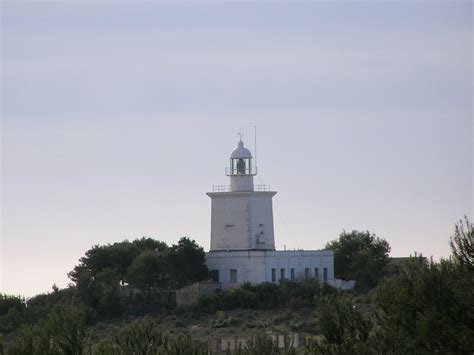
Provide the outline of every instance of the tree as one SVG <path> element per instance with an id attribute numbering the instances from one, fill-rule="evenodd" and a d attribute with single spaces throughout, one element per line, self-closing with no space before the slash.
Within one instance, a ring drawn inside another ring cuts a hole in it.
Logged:
<path id="1" fill-rule="evenodd" d="M 390 251 L 390 247 L 387 241 L 377 237 L 368 231 L 364 232 L 354 231 L 348 233 L 343 230 L 338 239 L 327 243 L 326 248 L 334 251 L 334 259 L 335 277 L 347 280 L 356 280 L 356 288 L 361 291 L 366 291 L 376 286 L 380 279 L 384 276 L 384 272 L 389 259 L 388 255 Z"/>
<path id="2" fill-rule="evenodd" d="M 454 354 L 471 353 L 474 348 L 474 278 L 471 271 L 457 263 L 447 260 L 442 260 L 438 262 L 428 261 L 420 256 L 412 259 L 401 271 L 399 275 L 385 280 L 374 290 L 374 300 L 377 306 L 376 314 L 377 320 L 376 336 L 373 343 L 379 353 L 420 353 L 424 354 L 433 353 Z"/>
<path id="3" fill-rule="evenodd" d="M 187 284 L 203 280 L 210 276 L 205 261 L 205 253 L 202 247 L 198 246 L 195 241 L 185 237 L 178 240 L 178 244 L 172 246 L 167 256 L 166 262 L 169 269 L 169 274 L 171 285 L 177 287 L 181 287 Z"/>
<path id="4" fill-rule="evenodd" d="M 472 271 L 474 271 L 474 226 L 468 219 L 466 215 L 464 218 L 464 224 L 462 220 L 461 220 L 456 224 L 454 236 L 450 240 L 450 245 L 453 253 L 453 257 L 457 262 L 466 267 Z"/>
<path id="5" fill-rule="evenodd" d="M 80 258 L 80 264 L 75 267 L 68 275 L 71 280 L 77 285 L 80 280 L 81 276 L 88 275 L 93 278 L 103 270 L 106 269 L 114 269 L 120 276 L 120 281 L 124 284 L 128 267 L 130 266 L 133 260 L 141 251 L 138 246 L 133 244 L 126 240 L 123 242 L 100 246 L 100 245 L 93 246 L 90 250 L 86 251 L 85 256 Z"/>
<path id="6" fill-rule="evenodd" d="M 144 320 L 135 322 L 130 325 L 120 332 L 116 338 L 116 342 L 123 354 L 140 354 L 144 355 L 153 354 L 164 354 L 168 344 L 168 340 L 166 336 L 157 330 L 152 321 L 146 319 Z"/>
<path id="7" fill-rule="evenodd" d="M 22 312 L 26 308 L 26 304 L 24 299 L 20 297 L 11 295 L 4 294 L 0 293 L 0 316 L 7 314 L 10 309 L 14 308 L 20 312 Z"/>
<path id="8" fill-rule="evenodd" d="M 28 354 L 39 355 L 45 354 L 56 355 L 60 355 L 64 354 L 73 355 L 82 355 L 84 347 L 85 330 L 84 312 L 76 307 L 65 304 L 58 304 L 51 310 L 46 319 L 35 325 L 28 325 L 20 328 L 17 335 L 7 350 L 7 354 L 20 355 Z"/>
<path id="9" fill-rule="evenodd" d="M 24 299 L 20 297 L 3 294 L 0 294 L 0 333 L 8 333 L 12 331 L 25 322 L 25 318 L 24 316 L 26 309 L 26 303 Z"/>
<path id="10" fill-rule="evenodd" d="M 97 312 L 101 315 L 107 317 L 111 317 L 119 315 L 123 312 L 124 308 L 121 301 L 119 291 L 119 281 L 121 278 L 120 274 L 114 269 L 107 268 L 101 271 L 93 281 L 95 289 L 97 293 Z"/>
<path id="11" fill-rule="evenodd" d="M 134 260 L 128 270 L 128 278 L 130 285 L 141 290 L 145 290 L 161 285 L 165 273 L 164 268 L 163 257 L 161 257 L 158 251 L 145 250 L 138 256 Z"/>
<path id="12" fill-rule="evenodd" d="M 79 355 L 82 354 L 84 345 L 85 331 L 84 312 L 81 310 L 73 306 L 63 304 L 59 304 L 53 308 L 46 321 L 45 326 L 46 331 L 50 338 L 51 347 L 61 354 Z"/>
<path id="13" fill-rule="evenodd" d="M 326 295 L 318 298 L 316 312 L 317 321 L 321 331 L 322 339 L 312 346 L 316 353 L 327 354 L 356 354 L 369 353 L 369 337 L 372 326 L 371 322 L 364 319 L 362 315 L 358 310 L 352 297 L 340 293 Z"/>
<path id="14" fill-rule="evenodd" d="M 253 354 L 266 355 L 271 355 L 279 353 L 278 345 L 271 337 L 271 336 L 265 333 L 257 333 L 256 335 L 248 339 L 246 343 L 246 349 L 242 352 L 247 355 Z"/>

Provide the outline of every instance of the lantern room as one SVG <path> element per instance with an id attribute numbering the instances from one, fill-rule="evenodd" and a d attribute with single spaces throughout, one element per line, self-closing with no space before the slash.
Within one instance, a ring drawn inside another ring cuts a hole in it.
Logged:
<path id="1" fill-rule="evenodd" d="M 244 147 L 244 144 L 242 140 L 240 140 L 237 147 L 231 152 L 230 159 L 230 166 L 226 170 L 226 175 L 230 176 L 239 175 L 256 175 L 256 167 L 253 166 L 253 158 L 251 153 L 248 149 Z"/>

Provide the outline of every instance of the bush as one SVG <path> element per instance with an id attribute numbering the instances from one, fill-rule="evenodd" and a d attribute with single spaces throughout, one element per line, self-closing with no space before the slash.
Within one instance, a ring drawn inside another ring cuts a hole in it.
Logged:
<path id="1" fill-rule="evenodd" d="M 377 316 L 378 324 L 375 345 L 380 352 L 390 352 L 397 351 L 405 353 L 471 353 L 474 348 L 474 278 L 472 272 L 459 263 L 443 260 L 438 263 L 426 262 L 420 257 L 412 259 L 408 266 L 403 270 L 399 276 L 386 280 L 375 290 L 374 297 L 377 304 Z"/>
<path id="2" fill-rule="evenodd" d="M 247 309 L 264 310 L 290 306 L 294 308 L 308 307 L 314 304 L 314 298 L 318 295 L 335 293 L 337 290 L 327 284 L 320 285 L 315 281 L 309 280 L 306 282 L 300 283 L 285 281 L 279 285 L 271 283 L 265 283 L 254 285 L 247 283 L 239 287 L 231 289 L 229 292 L 224 292 L 211 296 L 201 298 L 196 305 L 192 306 L 192 310 L 199 313 L 211 314 L 221 310 L 228 310 L 242 308 Z"/>
<path id="3" fill-rule="evenodd" d="M 279 353 L 278 346 L 268 334 L 260 333 L 253 337 L 247 340 L 245 354 L 260 355 L 273 355 Z"/>
<path id="4" fill-rule="evenodd" d="M 147 320 L 138 321 L 133 323 L 120 332 L 116 338 L 116 342 L 118 346 L 124 354 L 161 354 L 167 349 L 168 338 L 156 329 L 152 321 L 145 319 Z"/>
<path id="5" fill-rule="evenodd" d="M 207 344 L 203 342 L 196 340 L 189 336 L 179 336 L 177 339 L 170 343 L 170 344 L 166 350 L 166 355 L 206 355 L 210 353 Z"/>
<path id="6" fill-rule="evenodd" d="M 121 354 L 121 349 L 117 344 L 110 342 L 101 342 L 97 344 L 92 348 L 92 354 L 97 355 L 116 355 Z"/>
<path id="7" fill-rule="evenodd" d="M 351 296 L 343 294 L 327 295 L 321 297 L 318 301 L 316 312 L 317 321 L 322 335 L 322 340 L 313 345 L 323 354 L 330 353 L 354 354 L 369 352 L 368 342 L 370 333 L 372 326 L 371 322 L 364 319 L 362 315 L 357 309 Z"/>
<path id="8" fill-rule="evenodd" d="M 7 353 L 15 355 L 18 354 L 62 354 L 79 355 L 83 353 L 85 330 L 84 317 L 84 313 L 75 307 L 64 304 L 57 304 L 51 311 L 46 320 L 34 326 L 29 325 L 20 327 L 17 335 L 8 349 Z"/>

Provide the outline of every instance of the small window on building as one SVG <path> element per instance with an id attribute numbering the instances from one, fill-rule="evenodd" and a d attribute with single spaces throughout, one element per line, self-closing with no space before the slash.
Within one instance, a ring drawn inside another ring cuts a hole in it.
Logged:
<path id="1" fill-rule="evenodd" d="M 277 269 L 273 268 L 271 270 L 271 278 L 272 282 L 276 282 L 276 270 Z"/>
<path id="2" fill-rule="evenodd" d="M 310 277 L 310 270 L 309 268 L 305 268 L 305 279 L 309 279 Z"/>
<path id="3" fill-rule="evenodd" d="M 232 224 L 228 224 L 225 226 L 225 230 L 228 230 L 236 228 L 234 227 L 236 226 Z"/>
<path id="4" fill-rule="evenodd" d="M 286 269 L 282 268 L 280 270 L 280 280 L 284 280 L 285 278 L 285 270 Z"/>
<path id="5" fill-rule="evenodd" d="M 212 270 L 211 273 L 212 281 L 215 282 L 219 282 L 219 270 Z"/>
<path id="6" fill-rule="evenodd" d="M 314 277 L 316 280 L 320 280 L 319 271 L 318 267 L 317 269 L 316 267 L 314 270 Z"/>
<path id="7" fill-rule="evenodd" d="M 325 268 L 323 270 L 323 277 L 324 281 L 327 281 L 328 279 L 328 270 L 329 269 Z"/>
<path id="8" fill-rule="evenodd" d="M 232 283 L 236 283 L 237 281 L 237 270 L 235 269 L 230 269 L 230 282 Z"/>
<path id="9" fill-rule="evenodd" d="M 296 269 L 292 268 L 290 270 L 290 278 L 293 282 L 295 279 L 295 270 Z"/>

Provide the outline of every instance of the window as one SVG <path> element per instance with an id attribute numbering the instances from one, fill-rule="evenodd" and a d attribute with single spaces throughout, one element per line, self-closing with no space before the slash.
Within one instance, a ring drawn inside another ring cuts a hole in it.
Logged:
<path id="1" fill-rule="evenodd" d="M 212 281 L 215 282 L 219 282 L 219 270 L 213 270 L 211 271 Z"/>
<path id="2" fill-rule="evenodd" d="M 324 281 L 327 281 L 328 279 L 328 270 L 329 269 L 325 268 L 323 270 L 323 277 Z"/>
<path id="3" fill-rule="evenodd" d="M 316 268 L 314 270 L 314 277 L 317 281 L 318 280 L 320 279 L 319 274 L 319 270 L 320 269 Z"/>
<path id="4" fill-rule="evenodd" d="M 246 168 L 244 159 L 239 159 L 237 162 L 237 174 L 245 174 L 246 172 Z"/>
<path id="5" fill-rule="evenodd" d="M 225 225 L 225 230 L 227 230 L 234 229 L 235 227 L 235 225 L 233 224 L 229 224 Z"/>
<path id="6" fill-rule="evenodd" d="M 235 269 L 230 269 L 230 282 L 232 283 L 236 283 L 237 281 L 237 270 Z"/>
<path id="7" fill-rule="evenodd" d="M 290 278 L 292 281 L 295 280 L 295 270 L 296 269 L 292 268 L 290 270 Z"/>
<path id="8" fill-rule="evenodd" d="M 305 279 L 309 279 L 310 277 L 310 270 L 309 268 L 305 268 Z"/>
<path id="9" fill-rule="evenodd" d="M 271 270 L 271 280 L 272 282 L 276 282 L 276 270 L 277 269 L 273 268 Z"/>
<path id="10" fill-rule="evenodd" d="M 285 270 L 286 269 L 282 268 L 280 270 L 280 280 L 284 280 L 285 276 Z"/>

